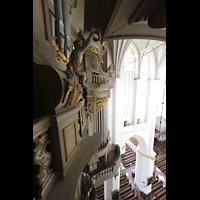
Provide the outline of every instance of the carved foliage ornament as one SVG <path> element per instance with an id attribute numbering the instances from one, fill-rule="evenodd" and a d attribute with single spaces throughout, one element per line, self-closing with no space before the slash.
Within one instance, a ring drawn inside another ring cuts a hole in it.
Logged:
<path id="1" fill-rule="evenodd" d="M 69 61 L 69 59 L 65 57 L 64 53 L 63 52 L 63 48 L 60 50 L 58 45 L 56 41 L 57 37 L 53 37 L 52 40 L 52 42 L 54 54 L 55 59 L 56 59 L 64 63 L 65 64 L 67 64 Z"/>
<path id="2" fill-rule="evenodd" d="M 109 97 L 110 99 L 110 95 L 107 95 L 109 96 L 98 98 L 97 97 L 96 104 L 96 112 L 97 114 L 100 110 L 101 112 L 102 107 L 106 104 L 104 103 L 107 103 Z"/>
<path id="3" fill-rule="evenodd" d="M 101 112 L 101 110 L 105 104 L 106 103 L 107 103 L 109 97 L 110 99 L 110 95 L 108 95 L 104 97 L 87 97 L 87 102 L 88 110 L 90 113 L 90 121 L 92 121 L 92 118 L 94 110 L 94 102 L 96 105 L 96 112 L 97 114 L 100 110 Z"/>
<path id="4" fill-rule="evenodd" d="M 52 173 L 53 169 L 49 169 L 49 165 L 51 164 L 52 155 L 51 153 L 46 151 L 46 147 L 49 142 L 49 140 L 47 140 L 48 136 L 46 132 L 45 130 L 45 132 L 41 134 L 35 139 L 33 141 L 36 145 L 35 149 L 33 151 L 33 165 L 39 165 L 40 167 L 39 174 L 36 175 L 39 183 L 39 185 L 41 185 L 44 191 L 44 188 L 50 180 L 53 177 L 54 173 Z"/>
<path id="5" fill-rule="evenodd" d="M 95 97 L 87 97 L 87 104 L 88 110 L 90 113 L 90 121 L 92 121 L 93 111 L 94 109 Z"/>

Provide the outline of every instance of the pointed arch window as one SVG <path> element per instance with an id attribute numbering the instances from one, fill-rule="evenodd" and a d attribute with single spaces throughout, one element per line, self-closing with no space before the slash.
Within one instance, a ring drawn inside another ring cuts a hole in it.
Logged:
<path id="1" fill-rule="evenodd" d="M 142 123 L 146 121 L 145 117 L 146 115 L 147 97 L 147 88 L 149 73 L 148 75 L 150 63 L 149 58 L 148 56 L 143 56 L 142 58 L 140 72 L 139 90 L 138 95 L 139 95 L 138 108 L 138 113 L 139 123 Z"/>
<path id="2" fill-rule="evenodd" d="M 130 125 L 134 124 L 133 113 L 134 106 L 133 106 L 135 102 L 134 101 L 134 92 L 135 94 L 134 87 L 134 78 L 135 78 L 138 65 L 138 55 L 135 48 L 133 43 L 131 43 L 127 49 L 124 56 L 123 65 L 120 72 L 120 76 L 123 80 L 123 86 L 124 90 L 122 91 L 123 97 L 123 118 L 124 122 L 127 121 L 126 124 L 126 125 Z"/>

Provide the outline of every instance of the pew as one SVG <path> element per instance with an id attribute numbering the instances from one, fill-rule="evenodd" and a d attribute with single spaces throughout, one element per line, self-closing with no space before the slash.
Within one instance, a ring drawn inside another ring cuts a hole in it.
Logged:
<path id="1" fill-rule="evenodd" d="M 96 193 L 97 199 L 102 200 L 104 200 L 104 183 L 101 184 L 95 187 L 96 191 Z"/>
<path id="2" fill-rule="evenodd" d="M 128 200 L 138 200 L 138 196 L 134 196 L 135 197 L 132 197 Z"/>
<path id="3" fill-rule="evenodd" d="M 161 188 L 157 191 L 154 193 L 154 196 L 157 198 L 163 194 L 166 194 L 166 187 L 163 187 Z"/>
<path id="4" fill-rule="evenodd" d="M 166 151 L 166 141 L 160 141 L 156 139 L 154 141 L 154 147 L 153 148 L 156 153 L 156 154 L 161 153 Z"/>
<path id="5" fill-rule="evenodd" d="M 134 197 L 135 193 L 133 190 L 131 190 L 127 192 L 118 198 L 120 199 L 118 200 L 122 200 L 127 199 L 131 197 Z"/>
<path id="6" fill-rule="evenodd" d="M 152 189 L 151 192 L 154 192 L 163 187 L 162 181 L 157 182 L 156 184 L 152 185 Z"/>
<path id="7" fill-rule="evenodd" d="M 137 147 L 138 143 L 138 141 L 135 137 L 131 137 L 129 140 L 132 142 L 135 147 Z"/>
<path id="8" fill-rule="evenodd" d="M 134 154 L 136 155 L 134 151 L 132 151 L 127 153 L 121 154 L 121 158 L 131 155 L 135 155 Z"/>
<path id="9" fill-rule="evenodd" d="M 166 175 L 166 156 L 163 156 L 157 159 L 156 160 L 155 162 L 154 162 L 157 167 Z"/>
<path id="10" fill-rule="evenodd" d="M 121 196 L 126 193 L 132 189 L 131 184 L 130 182 L 130 184 L 125 187 L 124 187 L 120 189 L 120 194 L 119 192 L 120 196 Z"/>
<path id="11" fill-rule="evenodd" d="M 120 182 L 120 188 L 122 188 L 129 184 L 129 181 L 127 180 L 123 181 L 125 182 Z"/>
<path id="12" fill-rule="evenodd" d="M 163 156 L 161 157 L 157 159 L 156 158 L 155 164 L 156 164 L 164 160 L 166 160 L 166 156 Z"/>
<path id="13" fill-rule="evenodd" d="M 126 168 L 132 164 L 135 164 L 136 160 L 136 153 L 131 149 L 127 143 L 126 144 L 126 152 L 123 154 L 121 154 L 121 160 L 125 168 Z"/>

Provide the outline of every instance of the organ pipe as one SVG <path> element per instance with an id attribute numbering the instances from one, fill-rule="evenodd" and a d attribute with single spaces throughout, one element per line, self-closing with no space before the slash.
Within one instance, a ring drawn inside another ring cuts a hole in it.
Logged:
<path id="1" fill-rule="evenodd" d="M 107 103 L 101 108 L 103 109 L 96 114 L 96 118 L 97 132 L 100 133 L 101 137 L 101 148 L 105 147 L 107 144 L 107 135 L 108 123 L 107 118 L 108 112 L 107 107 Z"/>

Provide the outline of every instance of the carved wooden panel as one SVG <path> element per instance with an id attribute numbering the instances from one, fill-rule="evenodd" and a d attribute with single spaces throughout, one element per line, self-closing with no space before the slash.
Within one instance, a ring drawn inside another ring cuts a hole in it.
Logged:
<path id="1" fill-rule="evenodd" d="M 36 197 L 42 197 L 43 193 L 45 192 L 46 188 L 51 180 L 55 174 L 51 172 L 54 170 L 52 169 L 50 169 L 49 166 L 51 163 L 52 158 L 52 154 L 50 152 L 46 151 L 46 147 L 49 142 L 47 132 L 46 134 L 46 131 L 37 136 L 33 139 L 34 146 L 33 153 L 33 173 L 34 183 L 33 183 L 35 188 L 38 188 L 37 191 Z"/>

